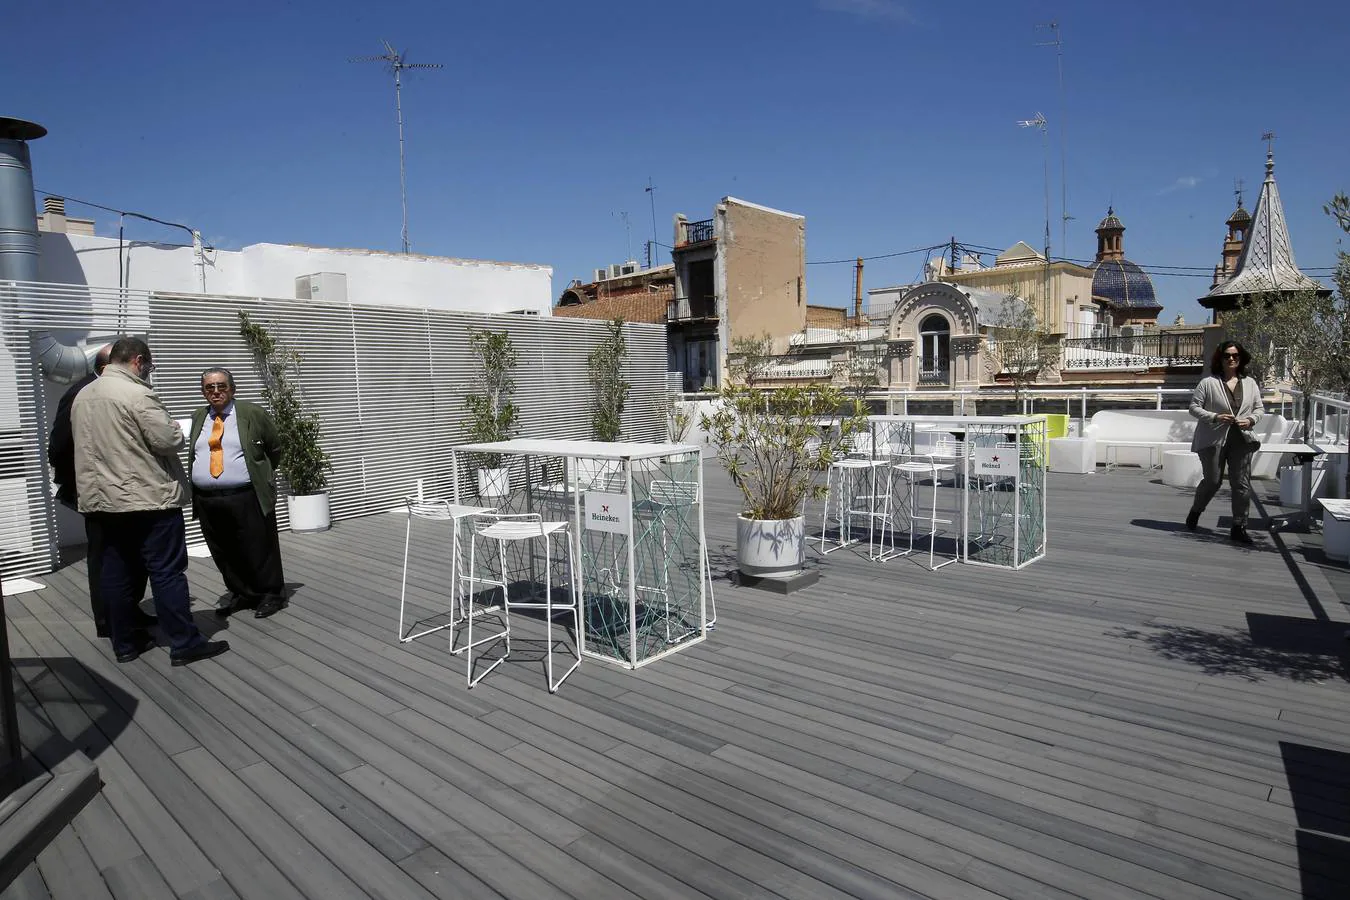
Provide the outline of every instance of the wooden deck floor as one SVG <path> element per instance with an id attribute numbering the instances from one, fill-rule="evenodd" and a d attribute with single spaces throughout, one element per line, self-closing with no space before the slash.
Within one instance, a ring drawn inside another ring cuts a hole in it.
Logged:
<path id="1" fill-rule="evenodd" d="M 100 766 L 105 790 L 1 898 L 24 898 L 529 898 L 1100 898 L 1350 898 L 1350 692 L 1344 631 L 1348 576 L 1297 539 L 1258 532 L 1254 550 L 1178 529 L 1189 498 L 1131 470 L 1106 476 L 1051 476 L 1051 556 L 1020 573 L 955 565 L 934 573 L 901 559 L 879 566 L 843 551 L 825 558 L 819 585 L 787 598 L 717 583 L 720 624 L 707 643 L 633 673 L 589 661 L 554 697 L 547 694 L 537 654 L 520 651 L 470 692 L 440 636 L 400 646 L 393 638 L 404 524 L 392 514 L 343 523 L 326 535 L 283 537 L 288 579 L 301 584 L 288 610 L 270 620 L 231 619 L 231 654 L 175 670 L 162 649 L 121 667 L 92 633 L 80 564 L 47 577 L 48 589 L 7 599 L 12 649 L 28 703 Z M 728 569 L 736 500 L 724 477 L 710 465 L 708 522 L 715 570 Z M 206 622 L 221 585 L 209 560 L 192 560 L 190 576 Z M 429 547 L 415 553 L 421 566 L 444 564 Z M 1227 500 L 1222 493 L 1207 519 L 1212 526 Z"/>

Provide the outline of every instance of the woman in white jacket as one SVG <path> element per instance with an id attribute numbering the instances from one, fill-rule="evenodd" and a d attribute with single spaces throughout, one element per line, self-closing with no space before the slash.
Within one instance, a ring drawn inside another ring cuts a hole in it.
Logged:
<path id="1" fill-rule="evenodd" d="M 1198 420 L 1191 448 L 1200 458 L 1203 475 L 1186 521 L 1186 528 L 1197 530 L 1199 518 L 1220 487 L 1226 467 L 1230 484 L 1232 507 L 1231 540 L 1244 544 L 1253 543 L 1246 527 L 1251 496 L 1250 475 L 1251 455 L 1260 445 L 1252 430 L 1264 413 L 1260 385 L 1246 373 L 1251 358 L 1248 351 L 1235 341 L 1225 341 L 1218 347 L 1211 361 L 1210 374 L 1201 381 L 1194 391 L 1189 408 L 1190 414 Z"/>

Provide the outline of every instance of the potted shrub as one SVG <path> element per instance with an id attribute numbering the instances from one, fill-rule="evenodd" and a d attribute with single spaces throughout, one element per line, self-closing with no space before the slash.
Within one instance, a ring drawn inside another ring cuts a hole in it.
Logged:
<path id="1" fill-rule="evenodd" d="M 327 530 L 332 525 L 326 476 L 331 469 L 330 458 L 321 445 L 321 427 L 317 416 L 304 410 L 301 393 L 297 379 L 300 356 L 280 341 L 264 326 L 252 321 L 242 310 L 239 314 L 241 334 L 254 358 L 255 368 L 263 383 L 262 400 L 271 412 L 276 425 L 281 448 L 279 468 L 289 488 L 287 499 L 289 526 L 293 532 L 318 532 Z"/>
<path id="2" fill-rule="evenodd" d="M 867 427 L 863 404 L 828 384 L 764 391 L 732 384 L 719 392 L 720 409 L 700 420 L 734 484 L 743 493 L 743 508 L 737 522 L 737 559 L 742 574 L 758 577 L 789 577 L 800 572 L 805 560 L 805 502 L 824 497 L 825 486 L 818 477 L 843 451 L 846 440 Z"/>
<path id="3" fill-rule="evenodd" d="M 596 440 L 610 442 L 619 440 L 622 427 L 622 418 L 630 387 L 624 376 L 627 362 L 626 341 L 623 332 L 624 319 L 617 318 L 606 323 L 606 335 L 588 358 L 588 368 L 593 395 L 593 433 Z"/>
<path id="4" fill-rule="evenodd" d="M 520 409 L 511 401 L 515 388 L 514 371 L 517 365 L 517 354 L 508 332 L 471 329 L 469 335 L 470 345 L 477 367 L 474 377 L 475 390 L 464 399 L 469 416 L 466 430 L 470 442 L 484 443 L 508 440 L 516 427 Z M 503 498 L 510 494 L 509 470 L 502 465 L 502 457 L 497 454 L 480 454 L 476 459 L 479 496 L 483 498 Z"/>

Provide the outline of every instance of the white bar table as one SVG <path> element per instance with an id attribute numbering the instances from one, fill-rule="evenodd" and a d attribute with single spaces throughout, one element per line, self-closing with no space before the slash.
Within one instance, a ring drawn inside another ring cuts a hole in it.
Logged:
<path id="1" fill-rule="evenodd" d="M 1272 531 L 1277 529 L 1289 532 L 1306 532 L 1310 529 L 1312 520 L 1312 465 L 1316 457 L 1331 454 L 1346 454 L 1347 448 L 1343 446 L 1323 445 L 1315 443 L 1262 443 L 1255 452 L 1260 453 L 1272 453 L 1293 455 L 1302 468 L 1301 502 L 1299 511 L 1294 515 L 1286 517 L 1279 522 L 1272 524 Z"/>
<path id="2" fill-rule="evenodd" d="M 524 438 L 498 442 L 461 445 L 451 449 L 455 502 L 476 502 L 476 480 L 469 465 L 475 453 L 504 457 L 511 472 L 512 496 L 494 506 L 531 512 L 540 500 L 551 497 L 570 503 L 580 581 L 582 634 L 576 637 L 583 655 L 634 669 L 705 640 L 710 626 L 708 560 L 703 514 L 701 450 L 697 445 Z M 561 483 L 541 484 L 534 475 L 555 460 L 563 461 Z"/>
<path id="3" fill-rule="evenodd" d="M 1017 569 L 1044 557 L 1047 551 L 1047 495 L 1045 474 L 1048 446 L 1045 416 L 1006 416 L 878 415 L 868 417 L 874 453 L 914 453 L 917 431 L 958 434 L 966 449 L 957 465 L 965 486 L 961 491 L 959 557 L 963 563 L 999 566 Z M 999 541 L 988 540 L 983 528 L 973 539 L 970 526 L 971 492 L 981 490 L 980 475 L 989 475 L 995 463 L 990 456 L 995 444 L 1010 436 L 1017 447 L 1015 465 L 1003 465 L 997 477 L 1008 479 L 1012 486 L 1011 513 L 994 512 L 997 525 L 1009 517 L 1013 524 L 1011 535 L 998 535 Z M 995 546 L 1011 546 L 1011 557 L 1004 560 L 993 550 Z M 1036 449 L 1029 459 L 1021 449 L 1030 440 Z M 972 553 L 971 544 L 984 544 Z"/>

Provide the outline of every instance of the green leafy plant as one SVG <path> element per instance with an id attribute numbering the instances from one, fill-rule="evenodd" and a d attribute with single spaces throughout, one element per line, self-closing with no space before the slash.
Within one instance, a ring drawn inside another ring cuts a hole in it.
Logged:
<path id="1" fill-rule="evenodd" d="M 683 443 L 686 439 L 693 424 L 693 415 L 681 402 L 677 396 L 666 394 L 660 402 L 662 411 L 667 425 L 668 439 L 675 443 Z"/>
<path id="2" fill-rule="evenodd" d="M 764 521 L 790 519 L 801 515 L 805 500 L 822 498 L 825 487 L 818 477 L 848 446 L 853 436 L 867 429 L 864 405 L 831 385 L 812 385 L 767 391 L 731 384 L 717 394 L 721 404 L 716 412 L 702 416 L 701 422 L 734 484 L 743 493 L 743 516 Z"/>
<path id="3" fill-rule="evenodd" d="M 588 356 L 588 369 L 593 395 L 592 420 L 595 440 L 614 442 L 619 439 L 622 427 L 622 417 L 631 386 L 625 378 L 627 350 L 622 317 L 606 322 L 606 333 L 600 344 Z"/>
<path id="4" fill-rule="evenodd" d="M 469 417 L 466 432 L 470 441 L 480 443 L 503 441 L 511 437 L 518 423 L 519 409 L 512 401 L 516 385 L 514 375 L 518 357 L 509 333 L 475 329 L 469 332 L 470 348 L 476 360 L 477 368 L 474 377 L 474 391 L 464 398 Z M 500 454 L 482 455 L 478 465 L 486 468 L 497 469 L 501 463 Z"/>
<path id="5" fill-rule="evenodd" d="M 1040 316 L 1030 302 L 1009 293 L 1005 298 L 993 324 L 989 328 L 987 346 L 993 375 L 1004 373 L 1014 387 L 1016 406 L 1020 411 L 1024 392 L 1033 385 L 1045 374 L 1054 371 L 1059 365 L 1062 351 L 1060 342 L 1046 330 Z"/>
<path id="6" fill-rule="evenodd" d="M 769 370 L 776 360 L 772 350 L 772 339 L 764 333 L 751 337 L 739 337 L 732 340 L 728 363 L 728 367 L 732 382 L 749 387 L 756 387 L 767 375 Z"/>
<path id="7" fill-rule="evenodd" d="M 330 457 L 321 445 L 321 426 L 317 416 L 304 410 L 302 396 L 298 382 L 300 355 L 273 335 L 268 328 L 251 320 L 246 312 L 239 311 L 240 333 L 253 356 L 255 370 L 263 382 L 262 399 L 271 412 L 277 428 L 281 448 L 279 468 L 289 485 L 292 495 L 303 496 L 322 492 L 327 483 L 327 473 L 331 471 Z"/>

